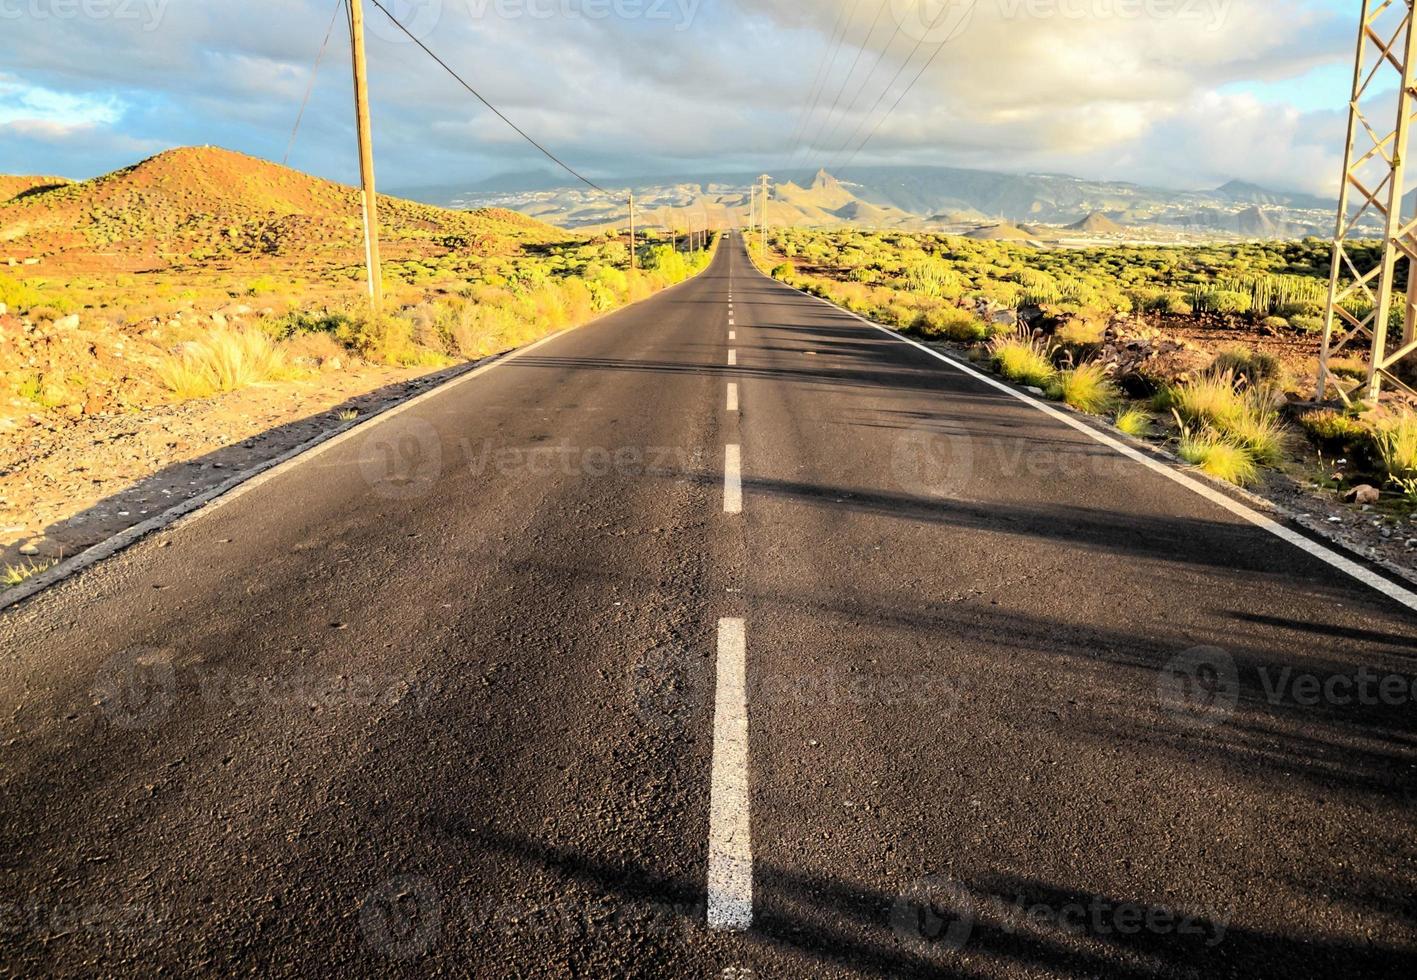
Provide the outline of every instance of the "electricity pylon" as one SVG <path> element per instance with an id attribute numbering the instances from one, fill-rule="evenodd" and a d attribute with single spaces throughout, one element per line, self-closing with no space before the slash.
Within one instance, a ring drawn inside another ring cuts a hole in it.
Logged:
<path id="1" fill-rule="evenodd" d="M 1347 390 L 1330 366 L 1334 357 L 1351 348 L 1357 355 L 1366 339 L 1366 381 L 1359 397 L 1376 402 L 1385 381 L 1408 387 L 1397 375 L 1398 365 L 1417 350 L 1417 218 L 1406 216 L 1407 151 L 1414 107 L 1414 71 L 1417 67 L 1417 34 L 1413 0 L 1363 0 L 1348 126 L 1317 392 L 1321 400 L 1331 388 L 1347 404 L 1358 389 Z M 1381 255 L 1374 264 L 1371 249 L 1359 243 L 1373 238 L 1373 225 L 1359 226 L 1369 215 L 1382 221 Z M 1395 302 L 1402 302 L 1402 341 L 1389 350 L 1388 332 Z M 1408 291 L 1399 300 L 1394 297 L 1399 271 L 1404 272 Z"/>

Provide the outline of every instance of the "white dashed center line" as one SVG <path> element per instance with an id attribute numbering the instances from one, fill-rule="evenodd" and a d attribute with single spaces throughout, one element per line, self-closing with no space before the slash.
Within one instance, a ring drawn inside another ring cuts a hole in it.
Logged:
<path id="1" fill-rule="evenodd" d="M 717 930 L 747 930 L 752 922 L 752 865 L 749 812 L 747 703 L 746 698 L 746 632 L 744 619 L 726 618 L 719 620 L 711 787 L 707 893 L 707 924 Z"/>
<path id="2" fill-rule="evenodd" d="M 736 331 L 730 330 L 728 333 L 728 339 L 731 341 L 736 340 Z"/>
<path id="3" fill-rule="evenodd" d="M 724 480 L 724 512 L 732 514 L 742 513 L 741 467 L 741 457 L 740 446 L 736 444 L 726 445 Z"/>
<path id="4" fill-rule="evenodd" d="M 729 366 L 736 366 L 737 362 L 736 353 L 736 349 L 728 349 L 727 362 Z"/>
<path id="5" fill-rule="evenodd" d="M 727 388 L 727 412 L 738 412 L 738 387 L 736 383 L 728 383 Z"/>

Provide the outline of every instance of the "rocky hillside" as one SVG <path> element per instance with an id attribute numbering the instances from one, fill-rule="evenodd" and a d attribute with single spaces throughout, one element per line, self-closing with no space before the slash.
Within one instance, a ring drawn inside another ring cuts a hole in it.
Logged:
<path id="1" fill-rule="evenodd" d="M 46 265 L 145 267 L 223 259 L 326 256 L 341 261 L 361 249 L 362 225 L 358 190 L 246 155 L 214 147 L 190 147 L 168 151 L 124 169 L 82 183 L 47 183 L 41 178 L 8 178 L 0 187 L 0 259 L 44 258 Z M 453 211 L 381 195 L 378 205 L 386 249 L 396 255 L 436 254 L 452 249 L 480 252 L 496 250 L 506 239 L 556 239 L 564 234 L 531 218 L 505 210 Z M 3 192 L 10 187 L 20 188 L 8 197 Z"/>

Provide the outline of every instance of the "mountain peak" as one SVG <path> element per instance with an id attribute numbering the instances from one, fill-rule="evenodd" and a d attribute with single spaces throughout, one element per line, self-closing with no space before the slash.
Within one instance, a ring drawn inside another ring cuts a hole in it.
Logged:
<path id="1" fill-rule="evenodd" d="M 811 186 L 811 190 L 823 190 L 825 189 L 834 190 L 840 187 L 840 183 L 838 179 L 828 173 L 824 168 L 820 168 L 813 179 Z"/>

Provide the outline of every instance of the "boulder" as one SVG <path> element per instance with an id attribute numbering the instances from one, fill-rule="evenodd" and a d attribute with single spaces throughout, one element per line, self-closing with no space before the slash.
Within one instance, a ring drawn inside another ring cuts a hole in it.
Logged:
<path id="1" fill-rule="evenodd" d="M 76 314 L 71 314 L 53 321 L 53 327 L 57 330 L 70 330 L 77 329 L 80 324 L 80 317 Z"/>

